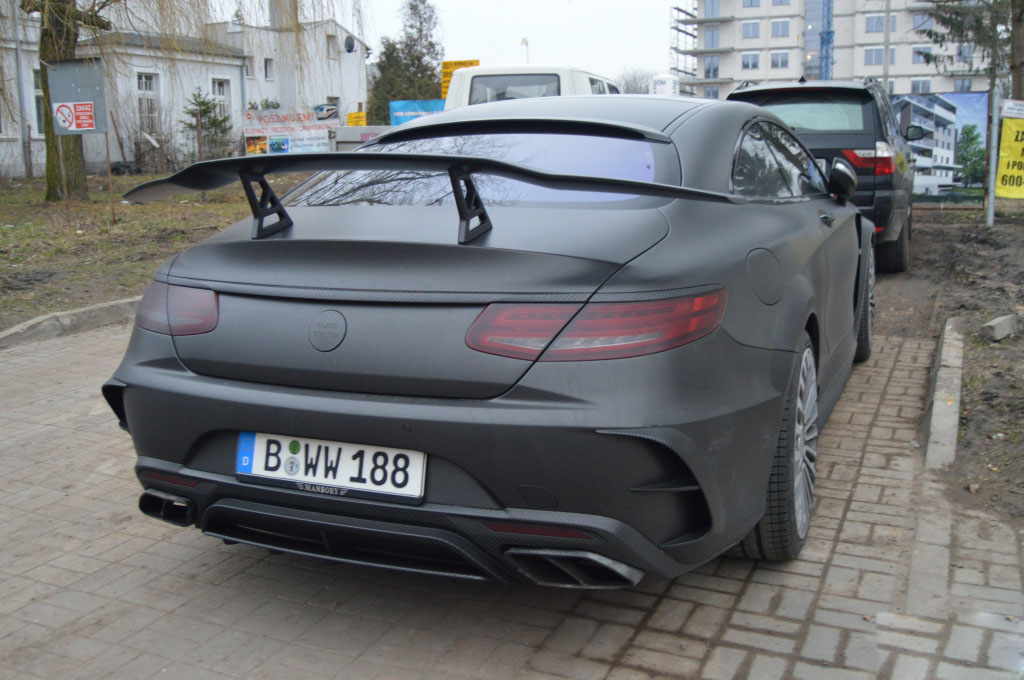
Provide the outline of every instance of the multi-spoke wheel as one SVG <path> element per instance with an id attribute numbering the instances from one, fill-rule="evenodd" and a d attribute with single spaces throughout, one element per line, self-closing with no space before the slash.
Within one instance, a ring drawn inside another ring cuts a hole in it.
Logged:
<path id="1" fill-rule="evenodd" d="M 817 373 L 815 356 L 810 338 L 805 335 L 804 342 L 798 361 L 794 367 L 786 397 L 786 406 L 769 482 L 764 516 L 738 547 L 743 555 L 760 559 L 783 560 L 796 558 L 805 542 L 809 531 L 813 504 L 818 451 L 817 444 L 819 429 Z"/>
<path id="2" fill-rule="evenodd" d="M 863 292 L 860 302 L 861 307 L 856 349 L 854 357 L 855 362 L 864 362 L 871 356 L 873 341 L 873 322 L 875 311 L 875 279 L 874 248 L 868 247 L 868 262 Z"/>

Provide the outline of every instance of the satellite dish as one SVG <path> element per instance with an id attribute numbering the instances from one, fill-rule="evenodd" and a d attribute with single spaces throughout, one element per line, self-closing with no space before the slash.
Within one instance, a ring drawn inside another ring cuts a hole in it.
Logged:
<path id="1" fill-rule="evenodd" d="M 344 43 L 345 51 L 348 53 L 352 53 L 355 51 L 356 45 L 354 38 L 350 35 L 346 35 Z"/>

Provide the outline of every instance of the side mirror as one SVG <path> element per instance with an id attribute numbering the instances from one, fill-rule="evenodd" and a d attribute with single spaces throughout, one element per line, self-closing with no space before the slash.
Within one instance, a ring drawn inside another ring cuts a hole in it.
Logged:
<path id="1" fill-rule="evenodd" d="M 831 168 L 828 179 L 828 191 L 835 196 L 839 203 L 844 205 L 856 191 L 857 185 L 857 179 L 856 172 L 852 165 L 844 158 L 840 157 L 835 157 L 831 164 Z"/>
<path id="2" fill-rule="evenodd" d="M 924 130 L 920 125 L 912 124 L 907 127 L 904 137 L 909 141 L 914 141 L 922 139 L 924 136 Z"/>

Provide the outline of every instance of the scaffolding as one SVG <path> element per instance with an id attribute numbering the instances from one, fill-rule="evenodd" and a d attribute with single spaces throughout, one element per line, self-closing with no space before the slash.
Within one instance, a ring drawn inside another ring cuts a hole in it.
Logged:
<path id="1" fill-rule="evenodd" d="M 697 0 L 686 0 L 679 6 L 673 6 L 670 11 L 670 51 L 669 60 L 671 73 L 680 79 L 680 93 L 686 92 L 695 95 L 695 85 L 691 82 L 697 78 L 697 58 L 693 53 L 697 46 L 697 33 L 692 21 L 697 15 Z"/>

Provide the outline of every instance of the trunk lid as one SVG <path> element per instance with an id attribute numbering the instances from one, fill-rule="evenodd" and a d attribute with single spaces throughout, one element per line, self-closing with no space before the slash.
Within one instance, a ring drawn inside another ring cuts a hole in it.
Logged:
<path id="1" fill-rule="evenodd" d="M 457 244 L 457 216 L 453 207 L 351 206 L 289 209 L 297 226 L 265 239 L 250 240 L 248 222 L 238 224 L 178 256 L 167 277 L 170 284 L 209 288 L 219 292 L 220 319 L 212 333 L 174 338 L 180 359 L 191 370 L 204 375 L 278 385 L 399 396 L 470 398 L 495 397 L 510 388 L 530 366 L 530 362 L 480 353 L 465 346 L 466 331 L 490 302 L 554 302 L 582 304 L 621 266 L 665 236 L 668 227 L 655 202 L 637 198 L 646 208 L 488 208 L 494 228 L 482 238 L 465 245 Z M 324 350 L 341 336 L 339 345 Z"/>

